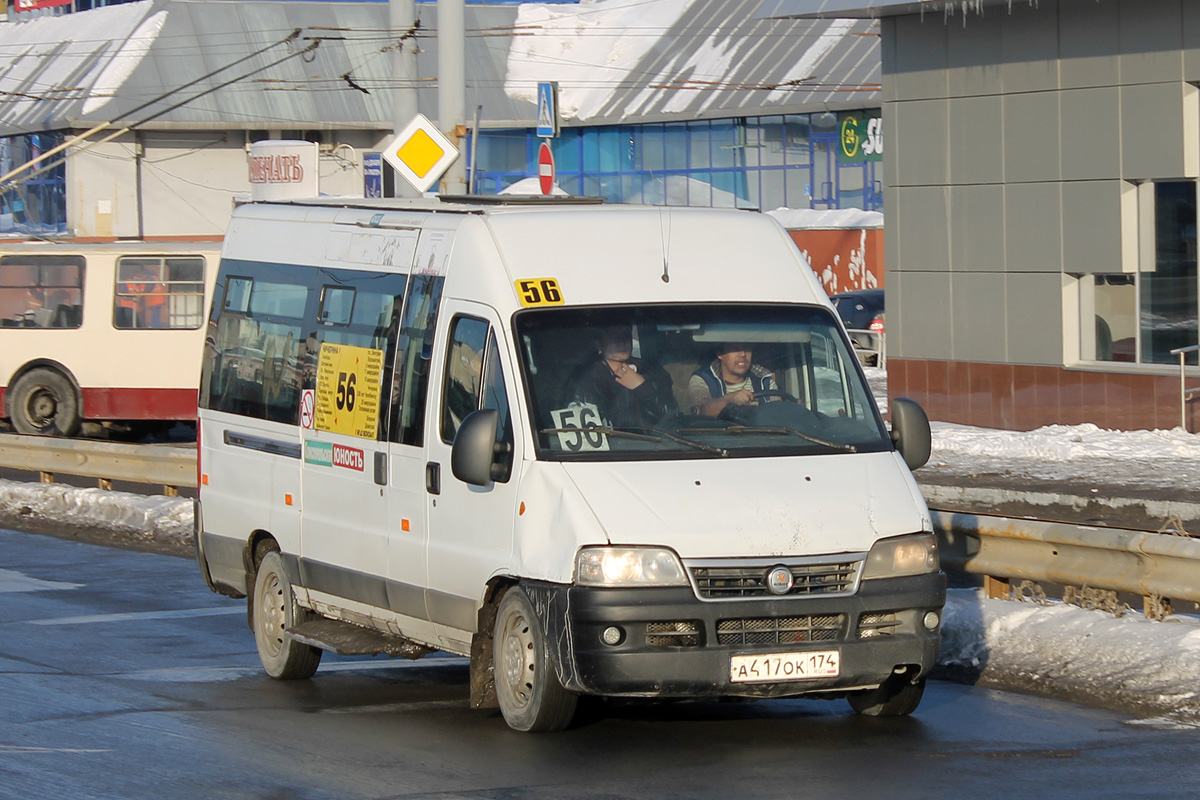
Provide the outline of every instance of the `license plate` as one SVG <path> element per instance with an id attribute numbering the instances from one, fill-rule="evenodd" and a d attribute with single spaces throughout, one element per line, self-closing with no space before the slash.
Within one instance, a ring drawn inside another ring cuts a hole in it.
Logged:
<path id="1" fill-rule="evenodd" d="M 840 673 L 840 653 L 836 650 L 731 656 L 730 678 L 733 683 L 779 682 L 837 677 Z"/>

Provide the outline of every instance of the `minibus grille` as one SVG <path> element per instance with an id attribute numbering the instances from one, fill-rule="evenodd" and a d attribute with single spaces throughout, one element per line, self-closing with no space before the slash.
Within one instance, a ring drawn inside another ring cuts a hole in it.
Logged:
<path id="1" fill-rule="evenodd" d="M 701 598 L 710 600 L 781 597 L 817 596 L 849 593 L 854 590 L 862 560 L 827 563 L 810 563 L 790 565 L 794 583 L 790 591 L 783 595 L 775 595 L 767 589 L 767 574 L 774 566 L 728 564 L 724 565 L 691 565 L 690 569 L 697 592 Z"/>
<path id="2" fill-rule="evenodd" d="M 811 642 L 836 641 L 842 638 L 846 615 L 839 614 L 771 618 L 733 619 L 719 620 L 717 626 L 718 642 L 723 645 L 739 646 L 749 645 L 789 644 Z"/>

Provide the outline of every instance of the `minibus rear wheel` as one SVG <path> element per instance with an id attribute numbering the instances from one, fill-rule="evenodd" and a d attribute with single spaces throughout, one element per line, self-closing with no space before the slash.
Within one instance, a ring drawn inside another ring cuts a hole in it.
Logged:
<path id="1" fill-rule="evenodd" d="M 13 426 L 18 433 L 29 435 L 72 436 L 78 432 L 81 422 L 80 406 L 76 389 L 72 382 L 58 370 L 46 367 L 38 367 L 24 373 L 14 381 L 6 396 L 6 403 Z"/>
<path id="2" fill-rule="evenodd" d="M 545 636 L 535 611 L 525 592 L 519 586 L 508 589 L 501 599 L 495 622 L 493 645 L 493 659 L 497 699 L 505 720 L 512 729 L 527 732 L 546 732 L 562 730 L 571 724 L 579 697 L 564 688 L 559 681 Z"/>
<path id="3" fill-rule="evenodd" d="M 259 657 L 265 671 L 270 677 L 281 680 L 306 679 L 316 673 L 323 650 L 289 639 L 284 632 L 306 618 L 309 613 L 297 604 L 279 552 L 271 549 L 263 556 L 257 572 L 251 603 L 252 625 Z"/>
<path id="4" fill-rule="evenodd" d="M 847 699 L 854 711 L 861 715 L 883 717 L 905 716 L 914 712 L 919 705 L 923 695 L 926 681 L 922 678 L 914 683 L 905 678 L 899 680 L 893 679 L 885 682 L 875 689 L 848 695 Z"/>

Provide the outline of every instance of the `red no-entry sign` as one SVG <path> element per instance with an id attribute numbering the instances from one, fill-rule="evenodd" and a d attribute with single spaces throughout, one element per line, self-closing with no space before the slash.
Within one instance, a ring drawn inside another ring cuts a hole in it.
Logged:
<path id="1" fill-rule="evenodd" d="M 543 195 L 551 195 L 555 178 L 555 165 L 553 155 L 548 142 L 543 141 L 538 152 L 538 176 L 540 189 Z"/>

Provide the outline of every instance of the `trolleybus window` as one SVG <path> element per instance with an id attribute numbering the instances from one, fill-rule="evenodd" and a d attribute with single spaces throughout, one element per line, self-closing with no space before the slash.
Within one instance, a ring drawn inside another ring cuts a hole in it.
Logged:
<path id="1" fill-rule="evenodd" d="M 118 258 L 115 280 L 114 307 L 114 326 L 119 329 L 197 329 L 202 325 L 204 314 L 204 259 L 197 257 L 139 257 Z"/>
<path id="2" fill-rule="evenodd" d="M 82 321 L 82 294 L 84 258 L 79 256 L 48 256 L 29 255 L 0 257 L 0 327 L 52 328 L 79 328 Z"/>

